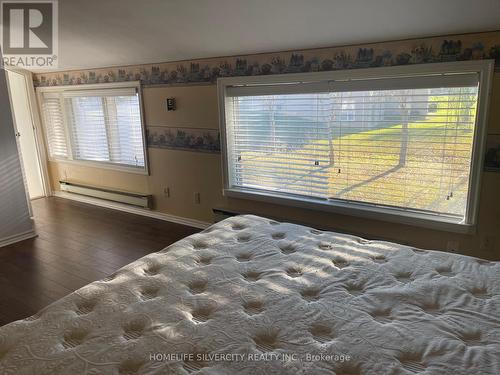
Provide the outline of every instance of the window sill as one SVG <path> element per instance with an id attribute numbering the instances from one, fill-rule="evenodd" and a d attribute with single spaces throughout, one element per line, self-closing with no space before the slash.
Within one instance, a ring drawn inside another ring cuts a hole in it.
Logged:
<path id="1" fill-rule="evenodd" d="M 103 169 L 135 174 L 145 175 L 149 175 L 149 172 L 147 168 L 138 168 L 130 166 L 121 165 L 103 162 L 91 161 L 74 160 L 54 158 L 50 158 L 49 161 L 52 162 L 68 164 L 77 166 L 90 167 L 90 168 Z"/>
<path id="2" fill-rule="evenodd" d="M 461 223 L 450 217 L 433 215 L 421 213 L 359 203 L 338 201 L 286 195 L 284 194 L 241 188 L 225 188 L 224 195 L 228 197 L 252 200 L 266 202 L 275 204 L 335 213 L 363 218 L 426 228 L 441 231 L 465 234 L 475 234 L 475 225 Z"/>

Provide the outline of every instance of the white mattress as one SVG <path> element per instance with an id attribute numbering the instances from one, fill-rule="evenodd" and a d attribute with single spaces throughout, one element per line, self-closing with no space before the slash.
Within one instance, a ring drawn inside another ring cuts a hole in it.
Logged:
<path id="1" fill-rule="evenodd" d="M 201 374 L 398 374 L 414 373 L 437 374 L 500 374 L 500 263 L 434 251 L 425 251 L 385 242 L 369 241 L 349 235 L 318 231 L 302 226 L 275 222 L 255 216 L 241 216 L 225 220 L 200 233 L 186 238 L 157 253 L 151 254 L 123 268 L 107 279 L 95 282 L 56 302 L 34 316 L 0 328 L 0 374 L 184 374 L 197 371 Z"/>

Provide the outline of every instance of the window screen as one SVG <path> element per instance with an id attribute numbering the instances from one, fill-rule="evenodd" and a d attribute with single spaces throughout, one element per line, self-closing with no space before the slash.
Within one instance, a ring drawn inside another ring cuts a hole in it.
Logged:
<path id="1" fill-rule="evenodd" d="M 312 198 L 325 201 L 345 201 L 449 216 L 461 220 L 466 216 L 471 168 L 471 159 L 475 130 L 479 80 L 477 74 L 459 74 L 447 76 L 414 77 L 357 81 L 321 82 L 313 85 L 297 83 L 285 85 L 236 86 L 227 88 L 225 103 L 226 113 L 226 130 L 229 183 L 231 188 L 265 191 L 291 196 Z"/>
<path id="2" fill-rule="evenodd" d="M 110 89 L 106 90 L 90 90 L 66 91 L 59 93 L 44 93 L 42 107 L 44 114 L 50 153 L 52 157 L 76 160 L 108 163 L 137 168 L 145 168 L 144 144 L 139 99 L 135 89 Z"/>

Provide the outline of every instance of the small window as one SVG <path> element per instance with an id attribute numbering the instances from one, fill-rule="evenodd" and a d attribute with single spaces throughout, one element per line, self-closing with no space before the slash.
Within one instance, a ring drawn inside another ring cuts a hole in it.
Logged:
<path id="1" fill-rule="evenodd" d="M 341 104 L 342 107 L 341 107 L 339 112 L 340 116 L 340 120 L 345 122 L 350 121 L 355 121 L 356 111 L 356 102 L 352 102 L 346 101 Z"/>
<path id="2" fill-rule="evenodd" d="M 475 219 L 475 201 L 481 157 L 480 148 L 484 132 L 481 120 L 487 105 L 481 101 L 481 92 L 487 92 L 489 63 L 474 63 L 470 65 L 438 64 L 433 67 L 405 67 L 295 75 L 288 77 L 229 78 L 218 81 L 223 110 L 222 116 L 225 144 L 225 193 L 230 196 L 253 198 L 302 206 L 336 210 L 345 213 L 368 214 L 377 218 L 397 218 L 398 222 L 432 221 L 472 225 Z"/>
<path id="3" fill-rule="evenodd" d="M 117 88 L 114 84 L 110 84 L 105 87 L 101 86 L 97 89 L 93 87 L 83 88 L 45 88 L 39 89 L 39 96 L 44 119 L 49 154 L 51 159 L 85 163 L 96 166 L 134 171 L 146 171 L 145 145 L 138 86 Z"/>

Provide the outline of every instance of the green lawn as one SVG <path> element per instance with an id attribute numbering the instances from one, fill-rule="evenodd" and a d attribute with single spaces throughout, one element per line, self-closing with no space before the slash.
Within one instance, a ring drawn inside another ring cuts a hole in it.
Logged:
<path id="1" fill-rule="evenodd" d="M 274 152 L 247 152 L 242 155 L 242 164 L 241 175 L 246 183 L 274 188 L 287 182 L 287 192 L 302 194 L 308 189 L 313 196 L 336 198 L 398 206 L 463 215 L 467 190 L 475 108 L 463 110 L 443 105 L 436 99 L 436 110 L 419 121 L 407 123 L 408 142 L 405 148 L 402 123 L 382 128 L 310 142 L 298 150 L 280 149 L 278 146 Z M 248 169 L 253 167 L 259 168 L 260 178 L 251 177 Z M 293 168 L 294 172 L 283 172 L 284 165 Z M 317 165 L 311 165 L 311 157 L 318 161 Z"/>

